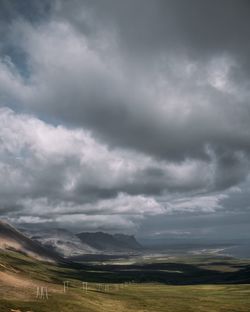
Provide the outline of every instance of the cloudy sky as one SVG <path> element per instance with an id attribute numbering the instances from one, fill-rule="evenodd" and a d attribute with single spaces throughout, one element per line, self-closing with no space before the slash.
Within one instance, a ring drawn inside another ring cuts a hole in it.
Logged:
<path id="1" fill-rule="evenodd" d="M 10 0 L 0 0 L 0 217 L 20 225 L 58 226 L 76 230 L 102 230 L 134 233 L 143 237 L 207 237 L 242 238 L 249 237 L 250 207 L 250 5 L 249 0 L 104 0 Z"/>

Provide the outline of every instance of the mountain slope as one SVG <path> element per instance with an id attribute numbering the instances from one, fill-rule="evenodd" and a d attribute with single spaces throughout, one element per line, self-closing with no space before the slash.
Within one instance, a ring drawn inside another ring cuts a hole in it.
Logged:
<path id="1" fill-rule="evenodd" d="M 142 249 L 141 245 L 139 244 L 133 236 L 121 234 L 116 234 L 112 235 L 107 233 L 101 232 L 84 232 L 77 234 L 77 235 L 82 242 L 96 249 L 103 251 L 113 252 L 126 251 L 133 251 Z"/>
<path id="2" fill-rule="evenodd" d="M 118 234 L 114 234 L 113 236 L 118 242 L 124 246 L 128 246 L 128 248 L 137 250 L 142 249 L 142 247 L 138 242 L 133 235 Z"/>
<path id="3" fill-rule="evenodd" d="M 52 262 L 56 262 L 60 260 L 60 257 L 54 252 L 47 249 L 37 242 L 34 241 L 26 236 L 9 224 L 0 220 L 0 249 L 5 250 L 14 250 L 25 254 L 39 260 Z"/>
<path id="4" fill-rule="evenodd" d="M 89 254 L 96 253 L 97 250 L 82 242 L 76 235 L 69 231 L 64 229 L 52 229 L 45 232 L 43 231 L 36 232 L 38 231 L 26 231 L 27 235 L 32 239 L 37 241 L 49 248 L 54 250 L 62 256 L 67 257 L 76 256 L 84 254 Z"/>

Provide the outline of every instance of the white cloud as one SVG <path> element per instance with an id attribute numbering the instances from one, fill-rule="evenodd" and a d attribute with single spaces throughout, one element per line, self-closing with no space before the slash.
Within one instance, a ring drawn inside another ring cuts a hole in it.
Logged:
<path id="1" fill-rule="evenodd" d="M 182 236 L 190 235 L 192 233 L 188 231 L 178 230 L 163 230 L 161 231 L 157 231 L 152 233 L 151 235 L 154 236 L 161 236 L 165 235 Z"/>
<path id="2" fill-rule="evenodd" d="M 228 198 L 228 194 L 217 194 L 213 195 L 198 196 L 183 198 L 179 198 L 168 203 L 167 202 L 166 209 L 168 213 L 181 212 L 203 212 L 207 213 L 214 212 L 219 209 L 223 209 L 223 205 L 221 203 L 224 199 Z"/>
<path id="3" fill-rule="evenodd" d="M 155 188 L 164 193 L 173 188 L 189 188 L 190 184 L 194 187 L 204 187 L 211 182 L 211 174 L 207 176 L 202 162 L 186 161 L 178 165 L 166 162 L 160 162 L 144 155 L 120 149 L 110 149 L 105 145 L 97 141 L 90 132 L 82 129 L 68 129 L 63 126 L 54 126 L 29 115 L 15 113 L 9 109 L 3 107 L 0 111 L 0 141 L 0 156 L 1 206 L 4 212 L 6 207 L 13 207 L 8 210 L 9 217 L 21 221 L 40 222 L 49 218 L 53 221 L 63 220 L 66 218 L 74 220 L 80 215 L 85 217 L 97 215 L 102 216 L 115 215 L 126 220 L 125 224 L 139 220 L 146 216 L 186 210 L 209 211 L 220 208 L 219 201 L 222 197 L 204 197 L 192 199 L 182 199 L 164 206 L 157 200 L 155 194 L 146 194 L 147 188 Z"/>

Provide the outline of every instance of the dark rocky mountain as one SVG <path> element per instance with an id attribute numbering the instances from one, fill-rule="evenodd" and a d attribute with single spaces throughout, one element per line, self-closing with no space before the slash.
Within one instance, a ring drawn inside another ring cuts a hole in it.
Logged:
<path id="1" fill-rule="evenodd" d="M 142 249 L 142 246 L 141 246 L 133 235 L 117 234 L 115 234 L 113 235 L 115 239 L 124 245 L 127 245 L 129 248 L 137 250 Z"/>
<path id="2" fill-rule="evenodd" d="M 0 221 L 0 249 L 9 250 L 14 250 L 28 255 L 34 258 L 45 261 L 62 261 L 63 258 L 70 258 L 84 255 L 99 254 L 141 251 L 142 247 L 136 240 L 134 236 L 122 234 L 110 234 L 102 232 L 83 232 L 79 234 L 75 234 L 65 229 L 50 229 L 45 231 L 37 229 L 27 230 L 18 230 L 6 222 Z"/>
<path id="3" fill-rule="evenodd" d="M 39 243 L 34 241 L 6 222 L 0 220 L 0 249 L 5 250 L 13 250 L 27 255 L 39 260 L 51 262 L 57 262 L 62 259 L 54 252 L 46 248 Z"/>
<path id="4" fill-rule="evenodd" d="M 84 243 L 96 249 L 101 251 L 112 252 L 135 251 L 138 251 L 142 249 L 142 246 L 136 241 L 135 237 L 131 235 L 119 234 L 114 234 L 114 235 L 102 232 L 84 232 L 77 234 L 77 237 Z"/>

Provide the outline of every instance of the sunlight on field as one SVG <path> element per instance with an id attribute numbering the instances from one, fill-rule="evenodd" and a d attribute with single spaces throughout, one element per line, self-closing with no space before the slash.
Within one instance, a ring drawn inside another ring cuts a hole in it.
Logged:
<path id="1" fill-rule="evenodd" d="M 21 299 L 18 294 L 19 290 L 16 289 L 18 300 L 13 300 L 13 291 L 12 298 L 4 299 L 0 300 L 0 311 L 3 312 L 13 309 L 19 309 L 20 311 L 47 312 L 55 311 L 68 312 L 80 311 L 101 312 L 130 312 L 141 311 L 157 312 L 178 311 L 182 312 L 191 311 L 223 311 L 227 312 L 234 311 L 249 311 L 250 305 L 250 285 L 211 285 L 189 286 L 170 286 L 155 284 L 130 284 L 124 285 L 110 284 L 108 290 L 98 290 L 98 284 L 89 283 L 87 292 L 81 289 L 81 284 L 76 282 L 64 294 L 62 285 L 48 283 L 49 295 L 49 299 L 36 299 L 35 294 L 35 289 L 26 292 L 20 288 L 22 294 Z M 1 285 L 1 293 L 3 290 L 3 285 Z"/>
<path id="2" fill-rule="evenodd" d="M 205 284 L 199 283 L 195 285 L 190 283 L 195 281 L 195 274 L 202 274 L 203 271 L 190 271 L 189 279 L 190 285 L 168 285 L 167 277 L 174 275 L 178 282 L 180 277 L 184 280 L 183 274 L 174 272 L 177 265 L 186 266 L 190 270 L 190 263 L 198 267 L 204 265 L 214 265 L 217 270 L 218 260 L 209 258 L 185 258 L 175 259 L 177 263 L 168 263 L 175 266 L 169 270 L 153 265 L 153 271 L 145 271 L 148 264 L 141 262 L 140 270 L 134 272 L 135 267 L 131 265 L 127 270 L 125 277 L 130 274 L 131 270 L 143 279 L 145 275 L 151 274 L 165 274 L 166 279 L 165 283 L 139 282 L 122 280 L 124 271 L 118 271 L 120 264 L 116 267 L 107 265 L 101 266 L 90 265 L 86 267 L 81 267 L 47 264 L 14 252 L 0 253 L 0 312 L 28 311 L 37 312 L 143 312 L 242 312 L 250 311 L 250 284 L 220 284 L 214 285 L 210 283 Z M 226 271 L 233 267 L 248 267 L 249 262 L 232 259 L 224 259 L 222 270 Z M 37 298 L 37 287 L 48 288 L 48 300 L 45 296 Z M 64 290 L 63 282 L 69 281 L 69 288 Z M 82 282 L 87 282 L 87 288 L 83 285 Z M 164 267 L 169 259 L 165 259 Z M 223 263 L 221 258 L 219 263 Z"/>

